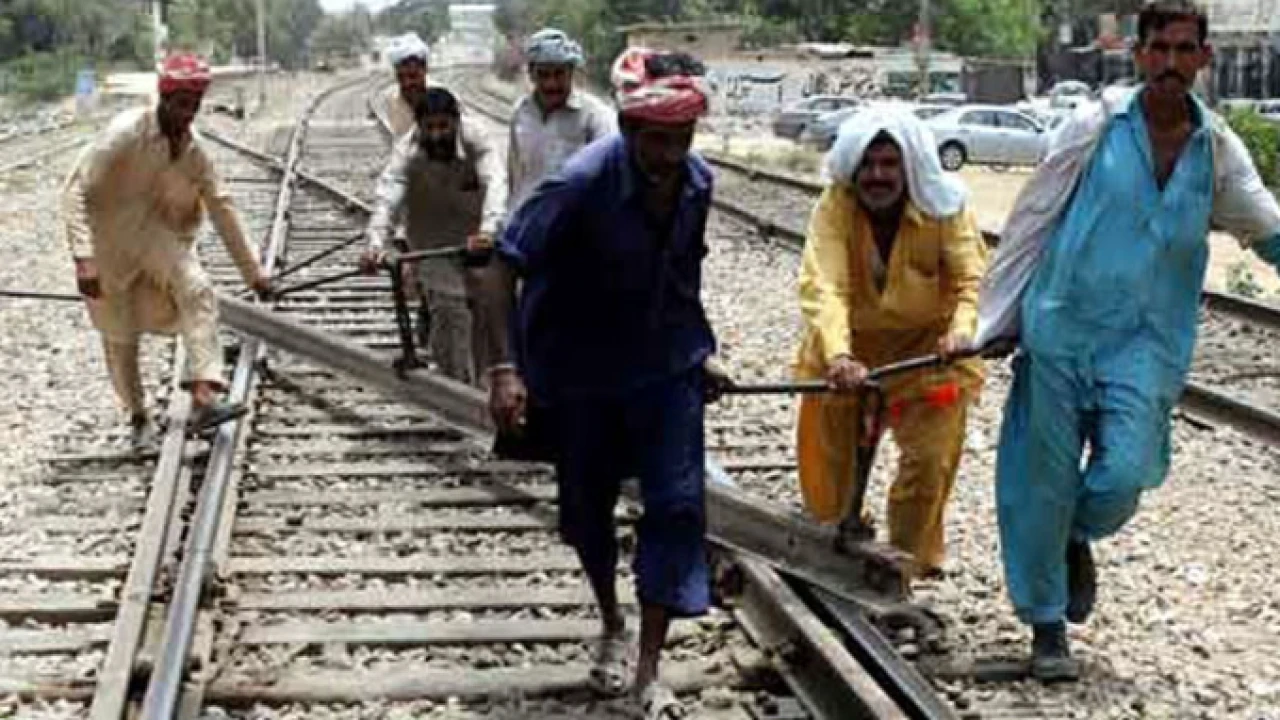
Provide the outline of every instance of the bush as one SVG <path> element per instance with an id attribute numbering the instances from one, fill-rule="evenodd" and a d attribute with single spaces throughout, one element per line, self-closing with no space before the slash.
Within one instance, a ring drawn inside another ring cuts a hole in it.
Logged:
<path id="1" fill-rule="evenodd" d="M 1280 128 L 1264 119 L 1253 107 L 1245 109 L 1228 109 L 1224 114 L 1225 119 L 1246 145 L 1259 172 L 1265 183 L 1270 186 L 1280 185 L 1280 156 Z"/>
<path id="2" fill-rule="evenodd" d="M 51 53 L 31 53 L 10 62 L 0 68 L 0 73 L 9 76 L 7 91 L 26 101 L 35 102 L 45 102 L 59 99 L 75 92 L 75 81 L 78 70 L 93 66 L 85 57 L 66 51 L 59 51 Z"/>

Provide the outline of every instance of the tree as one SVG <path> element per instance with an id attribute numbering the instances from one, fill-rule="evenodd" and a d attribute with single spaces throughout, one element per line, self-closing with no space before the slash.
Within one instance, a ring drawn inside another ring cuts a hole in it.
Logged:
<path id="1" fill-rule="evenodd" d="M 412 32 L 417 34 L 427 42 L 431 42 L 448 32 L 450 24 L 447 0 L 401 0 L 379 12 L 374 21 L 374 26 L 381 34 L 394 35 Z"/>
<path id="2" fill-rule="evenodd" d="M 353 12 L 325 15 L 316 28 L 309 41 L 310 49 L 313 56 L 337 56 L 348 57 L 367 48 L 370 42 L 369 24 L 366 17 L 360 16 Z"/>

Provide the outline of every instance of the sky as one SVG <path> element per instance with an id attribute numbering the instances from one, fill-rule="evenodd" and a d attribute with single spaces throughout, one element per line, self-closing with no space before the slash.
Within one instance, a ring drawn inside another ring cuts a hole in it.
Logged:
<path id="1" fill-rule="evenodd" d="M 365 6 L 374 11 L 378 10 L 388 5 L 393 4 L 394 0 L 320 0 L 320 4 L 326 12 L 339 12 L 349 10 L 359 1 L 362 1 Z"/>

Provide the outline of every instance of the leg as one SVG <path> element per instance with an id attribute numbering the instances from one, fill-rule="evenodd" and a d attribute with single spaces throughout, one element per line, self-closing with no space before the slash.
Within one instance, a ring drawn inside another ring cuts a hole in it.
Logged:
<path id="1" fill-rule="evenodd" d="M 1079 467 L 1082 448 L 1081 415 L 1076 401 L 1082 388 L 1069 371 L 1039 357 L 1023 354 L 1014 359 L 1014 381 L 1006 404 L 997 459 L 996 497 L 1003 560 L 1009 592 L 1019 618 L 1030 624 L 1061 622 L 1068 599 L 1065 554 L 1080 483 Z"/>
<path id="2" fill-rule="evenodd" d="M 433 327 L 430 339 L 430 349 L 432 357 L 446 376 L 463 383 L 474 384 L 473 372 L 474 368 L 471 349 L 471 316 L 464 296 L 460 295 L 435 292 L 428 290 L 427 295 L 431 310 Z"/>
<path id="3" fill-rule="evenodd" d="M 639 525 L 635 568 L 638 594 L 642 608 L 641 649 L 635 680 L 636 693 L 642 696 L 659 682 L 659 661 L 671 618 L 696 616 L 705 613 L 710 603 L 710 575 L 705 546 L 705 476 L 703 380 L 700 369 L 646 391 L 629 403 L 627 429 L 632 446 L 639 450 L 640 479 L 644 513 Z"/>
<path id="4" fill-rule="evenodd" d="M 558 406 L 555 413 L 559 450 L 556 467 L 561 536 L 577 553 L 597 602 L 602 621 L 602 637 L 591 679 L 601 691 L 617 695 L 625 689 L 625 667 L 629 650 L 624 619 L 616 596 L 616 569 L 619 554 L 614 514 L 620 487 L 616 455 L 616 412 L 606 403 L 574 402 Z"/>
<path id="5" fill-rule="evenodd" d="M 136 337 L 130 341 L 112 340 L 103 335 L 104 356 L 115 393 L 119 401 L 132 418 L 145 414 L 144 390 L 139 367 L 139 343 Z"/>
<path id="6" fill-rule="evenodd" d="M 944 407 L 935 407 L 923 401 L 907 402 L 892 431 L 901 450 L 898 474 L 889 492 L 888 513 L 890 543 L 915 557 L 917 575 L 929 574 L 940 570 L 945 558 L 945 512 L 958 469 L 964 442 L 968 399 L 961 396 L 954 404 Z"/>
<path id="7" fill-rule="evenodd" d="M 797 430 L 798 471 L 802 496 L 806 508 L 819 522 L 830 523 L 840 521 L 848 511 L 855 472 L 856 442 L 855 434 L 861 405 L 855 395 L 805 395 L 801 397 Z"/>
<path id="8" fill-rule="evenodd" d="M 245 406 L 217 402 L 217 394 L 224 390 L 222 349 L 217 336 L 218 319 L 216 298 L 211 283 L 193 255 L 185 260 L 170 280 L 170 292 L 178 313 L 178 328 L 187 350 L 191 394 L 194 411 L 188 425 L 191 431 L 202 432 L 246 413 Z"/>

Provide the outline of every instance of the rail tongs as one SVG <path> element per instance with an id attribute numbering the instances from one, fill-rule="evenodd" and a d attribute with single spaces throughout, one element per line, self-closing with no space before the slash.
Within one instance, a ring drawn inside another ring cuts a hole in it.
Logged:
<path id="1" fill-rule="evenodd" d="M 982 346 L 963 349 L 944 358 L 938 354 L 931 354 L 885 365 L 870 371 L 864 381 L 855 391 L 859 397 L 861 410 L 856 427 L 857 438 L 854 485 L 849 508 L 836 533 L 836 547 L 844 551 L 858 542 L 874 539 L 875 528 L 864 515 L 864 501 L 870 474 L 884 426 L 885 403 L 882 382 L 891 377 L 918 370 L 943 366 L 955 360 L 973 357 L 996 358 L 1007 356 L 1016 346 L 1016 339 L 1001 338 Z M 721 390 L 724 395 L 795 394 L 835 392 L 823 379 L 783 383 L 730 384 Z"/>

